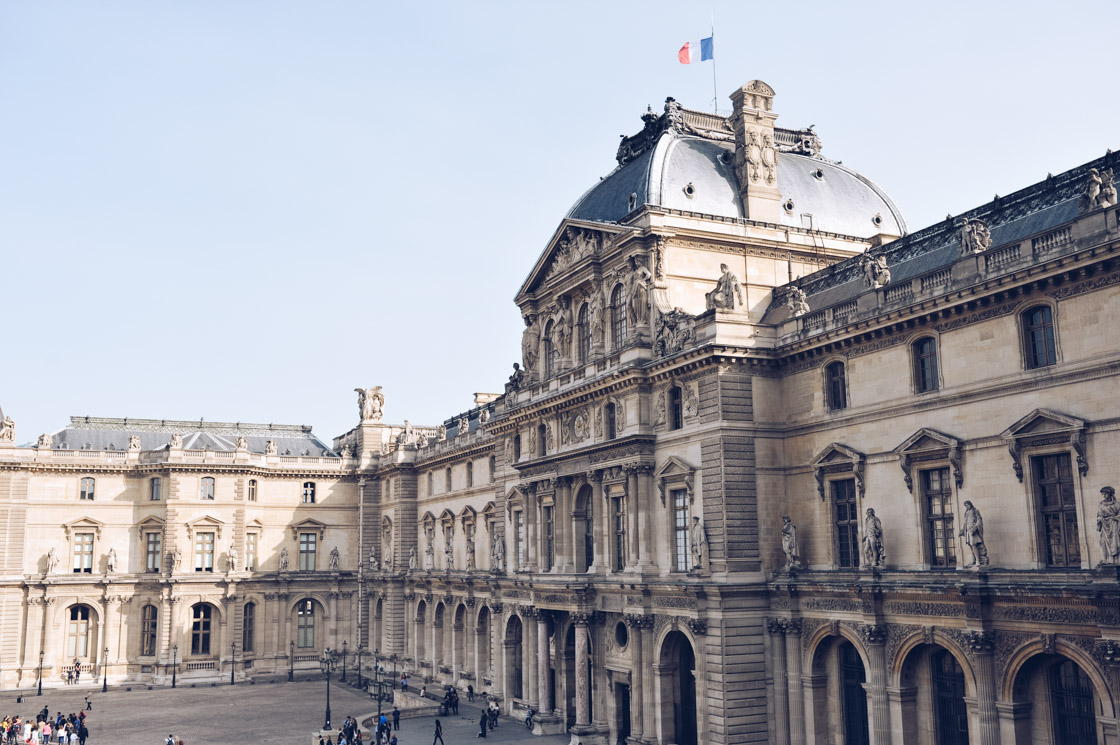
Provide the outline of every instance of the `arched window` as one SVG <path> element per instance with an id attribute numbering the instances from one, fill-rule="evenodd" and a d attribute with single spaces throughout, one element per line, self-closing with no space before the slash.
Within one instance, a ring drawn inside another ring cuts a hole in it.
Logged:
<path id="1" fill-rule="evenodd" d="M 141 637 L 141 645 L 140 654 L 144 656 L 155 656 L 157 632 L 157 608 L 153 605 L 144 605 L 142 612 Z"/>
<path id="2" fill-rule="evenodd" d="M 1093 745 L 1097 743 L 1095 713 L 1096 708 L 1092 683 L 1083 670 L 1074 662 L 1067 660 L 1059 664 L 1055 664 L 1050 668 L 1049 681 L 1051 708 L 1051 718 L 1053 722 L 1054 742 L 1066 745 Z"/>
<path id="3" fill-rule="evenodd" d="M 243 615 L 242 649 L 244 653 L 252 653 L 254 649 L 255 603 L 249 602 L 244 606 Z"/>
<path id="4" fill-rule="evenodd" d="M 939 389 L 938 376 L 938 368 L 936 340 L 932 337 L 924 337 L 914 342 L 912 346 L 912 352 L 914 371 L 914 382 L 915 390 L 919 393 L 934 391 Z"/>
<path id="5" fill-rule="evenodd" d="M 513 437 L 513 459 L 515 463 L 521 459 L 521 437 L 519 433 Z"/>
<path id="6" fill-rule="evenodd" d="M 668 422 L 670 430 L 679 430 L 683 425 L 683 414 L 682 391 L 681 386 L 672 386 L 668 392 Z"/>
<path id="7" fill-rule="evenodd" d="M 614 351 L 620 350 L 624 343 L 627 331 L 626 320 L 626 294 L 623 286 L 619 285 L 612 291 L 610 310 L 612 343 Z"/>
<path id="8" fill-rule="evenodd" d="M 833 411 L 847 409 L 846 377 L 845 364 L 840 361 L 835 361 L 826 366 L 826 392 L 828 408 Z"/>
<path id="9" fill-rule="evenodd" d="M 1050 366 L 1056 364 L 1056 351 L 1052 310 L 1047 304 L 1030 308 L 1021 314 L 1024 350 L 1027 368 L 1032 369 Z"/>
<path id="10" fill-rule="evenodd" d="M 589 320 L 589 311 L 588 306 L 585 302 L 581 307 L 578 314 L 577 328 L 578 360 L 579 364 L 586 364 L 590 357 L 591 351 L 591 338 Z"/>
<path id="11" fill-rule="evenodd" d="M 315 493 L 315 482 L 304 482 L 302 488 L 302 502 L 306 504 L 312 504 L 316 502 Z"/>
<path id="12" fill-rule="evenodd" d="M 550 377 L 556 373 L 558 369 L 558 363 L 559 353 L 552 341 L 552 336 L 554 325 L 551 320 L 545 327 L 543 341 L 544 345 L 545 378 Z"/>
<path id="13" fill-rule="evenodd" d="M 91 477 L 85 477 L 80 480 L 80 500 L 94 500 L 95 483 L 95 479 Z"/>
<path id="14" fill-rule="evenodd" d="M 212 608 L 209 604 L 200 603 L 193 606 L 192 611 L 191 654 L 204 656 L 210 654 Z"/>
<path id="15" fill-rule="evenodd" d="M 452 489 L 452 470 L 449 466 L 445 471 L 446 492 L 450 492 Z"/>
<path id="16" fill-rule="evenodd" d="M 257 480 L 251 479 L 248 483 L 248 501 L 254 502 L 257 501 L 257 496 L 258 484 Z"/>
<path id="17" fill-rule="evenodd" d="M 203 477 L 201 480 L 200 491 L 199 495 L 201 500 L 215 500 L 215 479 L 212 477 Z"/>
<path id="18" fill-rule="evenodd" d="M 538 434 L 538 456 L 543 458 L 547 453 L 547 426 L 543 423 L 538 426 L 537 436 Z"/>
<path id="19" fill-rule="evenodd" d="M 89 656 L 90 645 L 90 607 L 85 605 L 75 605 L 70 608 L 67 642 L 67 654 L 69 658 Z"/>
<path id="20" fill-rule="evenodd" d="M 297 647 L 304 649 L 315 649 L 315 602 L 309 598 L 299 602 L 297 609 Z"/>
<path id="21" fill-rule="evenodd" d="M 616 437 L 616 408 L 614 403 L 607 403 L 604 407 L 605 438 L 610 441 Z"/>

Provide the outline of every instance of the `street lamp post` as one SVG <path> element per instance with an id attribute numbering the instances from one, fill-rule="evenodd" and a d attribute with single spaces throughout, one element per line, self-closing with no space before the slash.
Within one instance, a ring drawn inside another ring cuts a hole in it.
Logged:
<path id="1" fill-rule="evenodd" d="M 393 674 L 391 682 L 390 680 L 391 689 L 395 691 L 395 687 L 397 678 L 396 674 L 397 666 L 397 660 L 398 658 L 396 653 L 393 653 L 390 658 L 393 664 Z"/>
<path id="2" fill-rule="evenodd" d="M 106 645 L 103 654 L 103 661 L 102 665 L 103 671 L 103 683 L 102 692 L 107 692 L 107 660 L 109 649 Z"/>
<path id="3" fill-rule="evenodd" d="M 37 696 L 42 696 L 42 669 L 44 656 L 45 652 L 41 649 L 38 671 L 38 689 Z"/>
<path id="4" fill-rule="evenodd" d="M 290 663 L 290 667 L 288 677 L 288 681 L 290 682 L 294 681 L 294 653 L 295 643 L 293 639 L 290 643 L 290 653 L 289 657 Z"/>
<path id="5" fill-rule="evenodd" d="M 348 646 L 348 641 L 344 640 L 343 644 L 342 655 L 342 672 L 340 682 L 345 683 L 347 682 L 346 671 L 346 662 Z"/>
<path id="6" fill-rule="evenodd" d="M 322 655 L 319 660 L 321 671 L 325 674 L 326 688 L 326 702 L 325 719 L 323 729 L 328 731 L 331 726 L 330 695 L 330 675 L 335 669 L 337 665 L 337 652 L 332 652 L 329 648 L 324 650 Z"/>
<path id="7" fill-rule="evenodd" d="M 177 660 L 177 643 L 173 647 L 173 654 L 172 677 L 172 688 L 174 689 L 176 686 Z"/>
<path id="8" fill-rule="evenodd" d="M 230 682 L 231 686 L 235 684 L 236 653 L 236 642 L 232 642 L 231 645 L 232 658 L 231 663 L 231 675 Z"/>
<path id="9" fill-rule="evenodd" d="M 358 646 L 357 657 L 358 657 L 357 668 L 358 675 L 357 686 L 358 688 L 362 688 L 362 659 L 364 651 L 364 645 L 360 642 Z M 375 666 L 376 664 L 376 657 L 375 659 Z"/>

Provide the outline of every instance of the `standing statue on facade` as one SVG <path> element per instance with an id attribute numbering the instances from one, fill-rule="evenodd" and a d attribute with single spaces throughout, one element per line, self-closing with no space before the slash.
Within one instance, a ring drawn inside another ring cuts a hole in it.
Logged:
<path id="1" fill-rule="evenodd" d="M 629 258 L 629 270 L 627 290 L 627 307 L 628 322 L 631 329 L 649 323 L 649 284 L 652 280 L 652 276 L 648 269 L 642 265 L 636 255 Z"/>
<path id="2" fill-rule="evenodd" d="M 864 562 L 866 567 L 882 567 L 885 563 L 885 554 L 881 521 L 876 517 L 873 508 L 868 508 L 865 515 L 863 545 Z"/>
<path id="3" fill-rule="evenodd" d="M 54 547 L 53 547 L 47 552 L 46 563 L 46 573 L 50 574 L 54 573 L 59 563 L 59 558 Z"/>
<path id="4" fill-rule="evenodd" d="M 117 555 L 114 548 L 110 548 L 106 560 L 106 571 L 108 574 L 112 574 L 116 572 L 117 559 Z"/>
<path id="5" fill-rule="evenodd" d="M 866 285 L 873 289 L 887 285 L 890 281 L 891 276 L 885 254 L 881 253 L 873 255 L 866 252 L 860 255 L 860 266 Z"/>
<path id="6" fill-rule="evenodd" d="M 177 548 L 170 554 L 171 564 L 173 569 L 177 571 L 181 568 L 182 562 L 182 552 Z"/>
<path id="7" fill-rule="evenodd" d="M 526 372 L 531 375 L 536 369 L 539 351 L 540 331 L 536 314 L 529 313 L 524 316 L 525 328 L 522 339 L 522 347 L 523 365 Z"/>
<path id="8" fill-rule="evenodd" d="M 329 561 L 328 570 L 336 573 L 339 569 L 340 555 L 338 548 L 334 546 L 329 555 Z"/>
<path id="9" fill-rule="evenodd" d="M 731 272 L 726 264 L 720 264 L 721 277 L 717 281 L 715 289 L 705 294 L 707 310 L 717 309 L 735 310 L 736 300 L 740 306 L 744 303 L 740 284 L 736 276 Z"/>
<path id="10" fill-rule="evenodd" d="M 570 308 L 570 299 L 564 295 L 560 300 L 560 306 L 553 321 L 553 333 L 552 342 L 558 354 L 562 358 L 569 357 L 569 347 L 572 331 L 572 316 Z"/>
<path id="11" fill-rule="evenodd" d="M 505 546 L 500 535 L 495 535 L 493 543 L 491 558 L 492 569 L 496 571 L 501 571 L 504 567 Z"/>
<path id="12" fill-rule="evenodd" d="M 972 554 L 972 561 L 965 567 L 980 566 L 986 566 L 990 563 L 984 539 L 984 532 L 983 519 L 978 509 L 975 508 L 971 501 L 964 501 L 965 512 L 963 518 L 963 526 L 959 533 L 970 547 Z"/>
<path id="13" fill-rule="evenodd" d="M 375 386 L 367 389 L 363 388 L 359 388 L 353 389 L 359 394 L 358 401 L 360 416 L 362 421 L 380 421 L 382 417 L 382 411 L 385 401 L 381 386 Z"/>
<path id="14" fill-rule="evenodd" d="M 238 563 L 239 559 L 239 555 L 235 546 L 231 546 L 227 554 L 228 572 L 235 572 L 239 570 Z"/>
<path id="15" fill-rule="evenodd" d="M 472 537 L 468 537 L 466 541 L 466 570 L 473 570 L 476 568 L 475 563 L 475 543 Z"/>
<path id="16" fill-rule="evenodd" d="M 507 385 L 507 392 L 520 390 L 520 389 L 524 383 L 525 372 L 520 368 L 520 364 L 517 362 L 513 362 L 513 372 L 509 377 L 509 381 Z"/>
<path id="17" fill-rule="evenodd" d="M 1120 564 L 1120 503 L 1115 498 L 1115 489 L 1110 486 L 1104 486 L 1100 492 L 1103 497 L 1098 509 L 1096 527 L 1099 533 L 1099 540 L 1102 556 L 1101 564 Z"/>
<path id="18" fill-rule="evenodd" d="M 425 569 L 430 570 L 434 568 L 434 549 L 431 537 L 429 535 L 427 546 L 425 549 Z"/>
<path id="19" fill-rule="evenodd" d="M 690 537 L 692 560 L 692 569 L 697 570 L 702 569 L 703 564 L 704 550 L 707 544 L 706 533 L 704 526 L 700 518 L 694 516 L 690 533 Z"/>
<path id="20" fill-rule="evenodd" d="M 444 551 L 445 555 L 445 569 L 449 570 L 454 569 L 454 560 L 453 547 L 450 542 L 446 542 Z"/>
<path id="21" fill-rule="evenodd" d="M 0 422 L 0 442 L 14 442 L 15 432 L 15 421 L 9 416 L 3 416 Z"/>
<path id="22" fill-rule="evenodd" d="M 782 548 L 786 558 L 786 570 L 800 568 L 800 562 L 796 527 L 792 522 L 790 516 L 783 516 L 782 541 Z"/>
<path id="23" fill-rule="evenodd" d="M 279 571 L 284 572 L 288 571 L 289 567 L 289 556 L 287 547 L 282 547 L 279 559 Z"/>
<path id="24" fill-rule="evenodd" d="M 416 549 L 414 546 L 409 548 L 409 553 L 408 566 L 409 570 L 415 570 L 417 562 Z"/>
<path id="25" fill-rule="evenodd" d="M 604 343 L 605 317 L 603 293 L 601 284 L 591 292 L 590 301 L 589 319 L 591 332 L 591 338 L 593 343 Z"/>

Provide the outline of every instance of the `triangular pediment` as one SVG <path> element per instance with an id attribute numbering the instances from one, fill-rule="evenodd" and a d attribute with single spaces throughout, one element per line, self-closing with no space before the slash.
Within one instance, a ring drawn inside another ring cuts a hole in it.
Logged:
<path id="1" fill-rule="evenodd" d="M 255 518 L 246 523 L 246 528 L 251 529 L 261 529 L 265 526 L 259 519 Z"/>
<path id="2" fill-rule="evenodd" d="M 189 534 L 193 536 L 196 532 L 213 530 L 216 533 L 217 537 L 221 537 L 221 530 L 225 523 L 222 521 L 209 515 L 205 515 L 189 521 L 185 523 Z"/>
<path id="3" fill-rule="evenodd" d="M 616 225 L 612 230 L 605 225 L 588 221 L 563 220 L 517 294 L 518 301 L 525 295 L 533 292 L 552 278 L 592 256 L 601 255 L 603 249 L 619 231 Z"/>
<path id="4" fill-rule="evenodd" d="M 290 526 L 294 537 L 297 541 L 300 533 L 306 533 L 310 532 L 317 533 L 321 541 L 325 533 L 326 524 L 312 518 L 306 518 Z"/>
<path id="5" fill-rule="evenodd" d="M 1082 419 L 1047 409 L 1040 408 L 1035 410 L 1012 425 L 1000 435 L 1003 439 L 1009 439 L 1042 434 L 1049 432 L 1071 432 L 1083 429 L 1087 426 L 1087 422 Z"/>
<path id="6" fill-rule="evenodd" d="M 466 505 L 459 514 L 459 518 L 465 522 L 470 521 L 475 519 L 477 513 L 475 509 L 469 505 Z"/>
<path id="7" fill-rule="evenodd" d="M 167 522 L 164 519 L 157 516 L 152 515 L 143 519 L 136 524 L 139 530 L 162 530 Z"/>
<path id="8" fill-rule="evenodd" d="M 426 525 L 434 524 L 436 520 L 435 515 L 430 511 L 426 511 L 422 517 L 421 522 Z"/>
<path id="9" fill-rule="evenodd" d="M 674 476 L 692 476 L 695 472 L 695 467 L 689 464 L 685 461 L 675 456 L 670 456 L 662 465 L 658 467 L 654 474 L 655 478 L 661 479 L 670 478 Z"/>
<path id="10" fill-rule="evenodd" d="M 922 428 L 893 450 L 898 454 L 914 454 L 923 452 L 943 450 L 956 448 L 960 447 L 960 441 L 953 437 L 929 428 Z"/>
<path id="11" fill-rule="evenodd" d="M 84 516 L 62 524 L 63 529 L 66 533 L 68 538 L 76 532 L 88 532 L 92 530 L 95 534 L 95 536 L 99 536 L 101 531 L 105 524 L 88 516 Z"/>
<path id="12" fill-rule="evenodd" d="M 866 456 L 862 453 L 839 443 L 831 443 L 810 462 L 810 466 L 819 467 L 837 463 L 853 463 L 862 462 Z"/>

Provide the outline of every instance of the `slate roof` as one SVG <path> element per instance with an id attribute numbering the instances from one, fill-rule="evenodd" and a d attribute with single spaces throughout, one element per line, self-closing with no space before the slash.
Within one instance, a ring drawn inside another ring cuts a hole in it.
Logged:
<path id="1" fill-rule="evenodd" d="M 309 426 L 191 421 L 106 418 L 72 416 L 69 425 L 52 434 L 52 447 L 58 449 L 127 450 L 130 436 L 140 436 L 142 450 L 148 451 L 166 448 L 175 432 L 183 435 L 183 448 L 190 450 L 235 451 L 237 436 L 246 436 L 249 452 L 264 453 L 266 444 L 270 440 L 275 442 L 278 455 L 336 456 L 337 454 L 315 436 Z"/>
<path id="2" fill-rule="evenodd" d="M 1072 221 L 1077 217 L 1079 200 L 1084 188 L 1089 169 L 1113 168 L 1117 157 L 1110 154 L 1081 165 L 1010 194 L 891 242 L 876 250 L 885 254 L 891 274 L 891 286 L 949 267 L 961 257 L 959 238 L 961 220 L 975 218 L 984 222 L 991 234 L 991 251 Z M 805 291 L 812 313 L 853 300 L 871 289 L 865 284 L 859 264 L 860 256 L 854 256 L 775 289 L 771 305 L 763 319 L 763 323 L 780 323 L 788 318 L 784 288 L 795 284 Z"/>

